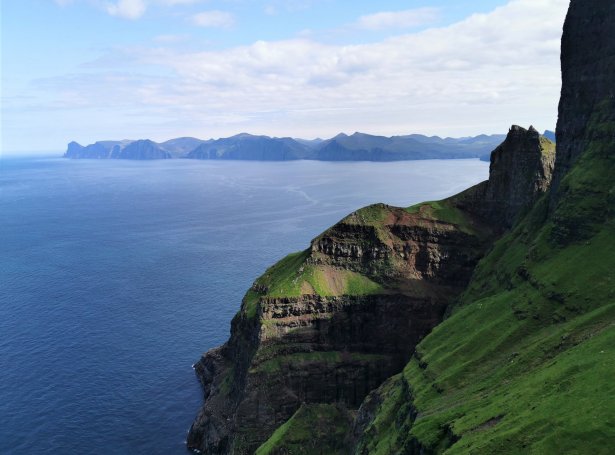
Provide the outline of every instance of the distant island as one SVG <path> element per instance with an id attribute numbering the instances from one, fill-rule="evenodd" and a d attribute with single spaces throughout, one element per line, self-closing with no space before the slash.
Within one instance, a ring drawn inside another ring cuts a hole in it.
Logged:
<path id="1" fill-rule="evenodd" d="M 69 143 L 64 157 L 74 159 L 119 159 L 142 160 L 173 159 L 285 161 L 294 160 L 345 161 L 391 161 L 433 159 L 454 159 L 477 158 L 489 161 L 489 154 L 506 138 L 504 134 L 485 135 L 457 138 L 446 138 L 416 134 L 388 137 L 371 135 L 357 132 L 351 135 L 341 134 L 329 139 L 304 140 L 287 137 L 282 138 L 254 135 L 244 133 L 226 138 L 203 140 L 190 137 L 178 138 L 159 143 L 146 139 L 137 140 L 101 141 L 85 146 L 73 142 Z M 553 136 L 552 132 L 546 131 L 545 135 Z"/>

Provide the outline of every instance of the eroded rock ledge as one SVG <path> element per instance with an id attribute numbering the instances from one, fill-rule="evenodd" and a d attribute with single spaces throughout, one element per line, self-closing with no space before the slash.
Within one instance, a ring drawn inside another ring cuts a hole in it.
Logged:
<path id="1" fill-rule="evenodd" d="M 492 153 L 489 180 L 447 200 L 403 208 L 377 204 L 353 213 L 313 240 L 308 250 L 288 256 L 265 272 L 245 295 L 241 309 L 232 322 L 231 337 L 225 345 L 207 352 L 194 367 L 203 385 L 205 402 L 189 433 L 188 446 L 207 454 L 251 454 L 305 403 L 336 403 L 351 411 L 357 409 L 369 393 L 403 368 L 418 342 L 440 322 L 447 308 L 465 288 L 477 263 L 498 236 L 548 188 L 553 168 L 554 145 L 531 128 L 527 130 L 514 125 L 503 144 Z"/>

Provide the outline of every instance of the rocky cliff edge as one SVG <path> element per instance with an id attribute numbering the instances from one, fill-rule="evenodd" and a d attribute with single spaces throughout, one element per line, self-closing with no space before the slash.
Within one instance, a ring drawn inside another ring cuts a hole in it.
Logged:
<path id="1" fill-rule="evenodd" d="M 503 144 L 492 153 L 489 180 L 449 199 L 401 208 L 378 204 L 354 212 L 313 240 L 308 249 L 288 256 L 265 272 L 246 293 L 240 311 L 232 321 L 231 337 L 225 345 L 207 352 L 194 368 L 203 385 L 205 402 L 189 433 L 188 446 L 207 454 L 251 454 L 299 410 L 306 415 L 312 415 L 310 405 L 337 403 L 335 411 L 352 420 L 356 411 L 369 393 L 404 368 L 418 343 L 441 321 L 447 309 L 466 287 L 478 262 L 493 243 L 549 186 L 554 163 L 554 145 L 534 130 L 513 126 Z"/>

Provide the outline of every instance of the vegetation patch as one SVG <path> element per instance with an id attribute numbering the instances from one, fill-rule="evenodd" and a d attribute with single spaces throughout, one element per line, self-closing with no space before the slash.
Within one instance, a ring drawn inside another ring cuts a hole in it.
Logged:
<path id="1" fill-rule="evenodd" d="M 612 140 L 615 128 L 600 108 L 590 123 L 589 146 L 562 181 L 556 194 L 546 194 L 510 232 L 498 241 L 476 269 L 472 281 L 449 317 L 418 345 L 416 355 L 405 368 L 401 380 L 390 384 L 373 422 L 360 443 L 378 453 L 415 453 L 421 450 L 427 453 L 465 454 L 479 453 L 500 454 L 534 453 L 539 454 L 610 454 L 615 440 L 615 327 L 615 161 Z M 410 212 L 458 223 L 454 214 L 433 203 L 410 207 Z M 404 408 L 403 390 L 409 389 L 415 412 Z M 551 153 L 551 144 L 545 144 L 545 153 Z M 380 448 L 381 441 L 385 441 L 386 449 Z"/>
<path id="2" fill-rule="evenodd" d="M 341 406 L 325 404 L 303 404 L 287 422 L 277 429 L 269 439 L 257 449 L 256 455 L 280 455 L 285 454 L 308 455 L 344 455 L 349 453 L 346 436 L 351 429 L 352 414 Z"/>
<path id="3" fill-rule="evenodd" d="M 371 295 L 382 291 L 382 286 L 364 275 L 349 270 L 327 266 L 311 264 L 307 259 L 309 255 L 309 250 L 289 255 L 269 269 L 264 275 L 257 280 L 257 285 L 266 290 L 262 295 L 273 297 L 296 297 L 310 293 L 314 293 L 323 297 L 347 295 Z M 255 314 L 259 294 L 250 290 L 244 299 L 246 303 L 244 304 L 246 315 Z"/>
<path id="4" fill-rule="evenodd" d="M 246 294 L 243 299 L 242 306 L 242 311 L 245 316 L 249 319 L 253 319 L 257 314 L 258 308 L 258 304 L 260 297 L 258 293 L 250 289 Z"/>
<path id="5" fill-rule="evenodd" d="M 264 362 L 249 371 L 252 373 L 264 372 L 270 374 L 282 371 L 290 366 L 293 368 L 298 368 L 314 363 L 331 365 L 357 362 L 366 363 L 370 363 L 389 359 L 387 355 L 379 354 L 371 354 L 352 352 L 330 351 L 315 351 L 313 352 L 304 352 L 278 356 Z"/>
<path id="6" fill-rule="evenodd" d="M 440 201 L 434 201 L 422 203 L 406 208 L 406 212 L 418 215 L 424 219 L 442 222 L 452 224 L 456 226 L 463 232 L 472 235 L 476 235 L 477 233 L 470 216 L 463 211 L 453 206 L 450 200 L 444 200 Z"/>
<path id="7" fill-rule="evenodd" d="M 345 219 L 345 221 L 353 221 L 358 224 L 369 225 L 380 225 L 385 221 L 390 211 L 390 207 L 382 203 L 378 203 L 360 209 L 355 212 Z"/>

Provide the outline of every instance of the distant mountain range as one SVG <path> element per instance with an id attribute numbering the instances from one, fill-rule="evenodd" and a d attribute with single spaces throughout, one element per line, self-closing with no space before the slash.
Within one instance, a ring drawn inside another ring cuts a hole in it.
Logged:
<path id="1" fill-rule="evenodd" d="M 556 142 L 556 135 L 555 131 L 546 130 L 543 134 L 543 136 L 547 138 L 553 142 Z"/>
<path id="2" fill-rule="evenodd" d="M 490 152 L 494 149 L 505 139 L 505 135 L 483 135 L 461 138 L 443 138 L 416 134 L 390 137 L 376 136 L 357 132 L 351 135 L 341 134 L 326 140 L 310 140 L 250 135 L 244 133 L 227 138 L 204 140 L 188 137 L 178 138 L 159 143 L 147 139 L 139 140 L 101 141 L 85 146 L 71 141 L 63 157 L 75 159 L 120 159 L 143 160 L 166 159 L 239 160 L 276 161 L 297 160 L 346 161 L 396 161 L 405 160 L 479 158 L 488 160 Z"/>

